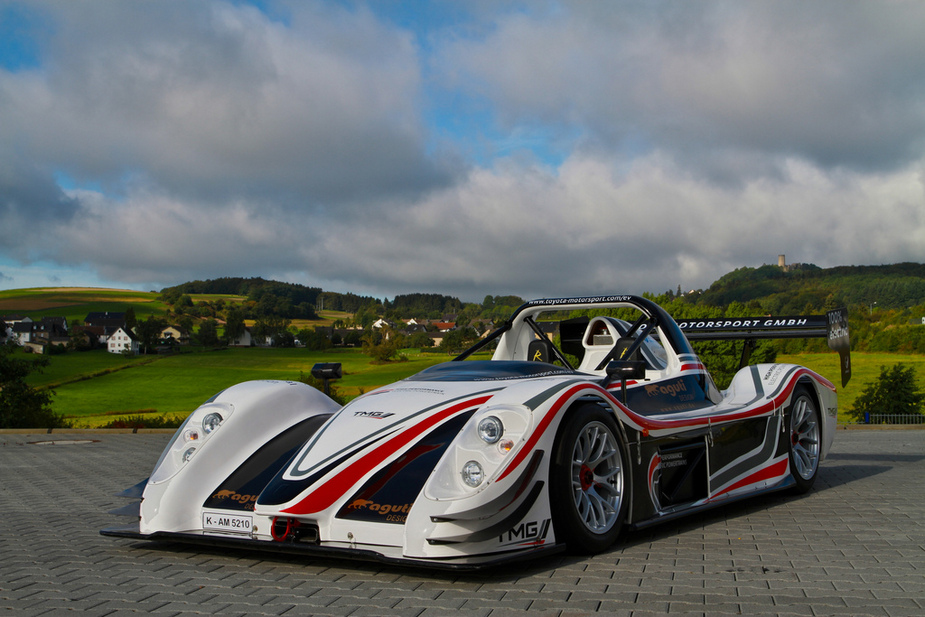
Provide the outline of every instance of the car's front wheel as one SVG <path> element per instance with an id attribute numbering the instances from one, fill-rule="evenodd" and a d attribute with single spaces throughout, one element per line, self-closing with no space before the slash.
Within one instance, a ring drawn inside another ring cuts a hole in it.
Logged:
<path id="1" fill-rule="evenodd" d="M 795 389 L 788 413 L 789 439 L 789 457 L 790 471 L 796 482 L 795 491 L 801 494 L 809 491 L 815 481 L 818 471 L 821 448 L 820 416 L 815 399 L 806 385 L 800 385 Z"/>
<path id="2" fill-rule="evenodd" d="M 624 520 L 628 498 L 628 472 L 624 447 L 620 441 L 616 423 L 612 415 L 596 404 L 583 405 L 566 417 L 557 437 L 550 479 L 551 506 L 557 539 L 564 540 L 570 552 L 597 553 L 609 548 L 619 535 Z"/>

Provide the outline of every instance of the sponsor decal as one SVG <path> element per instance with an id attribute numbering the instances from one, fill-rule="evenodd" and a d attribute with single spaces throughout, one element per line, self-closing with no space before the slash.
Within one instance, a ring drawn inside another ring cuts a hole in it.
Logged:
<path id="1" fill-rule="evenodd" d="M 368 397 L 391 392 L 405 392 L 429 394 L 441 396 L 445 395 L 445 391 L 440 389 L 417 387 L 400 387 L 396 388 L 390 388 L 377 390 L 363 396 Z"/>
<path id="2" fill-rule="evenodd" d="M 695 398 L 694 393 L 689 393 L 687 385 L 683 379 L 679 379 L 668 383 L 658 383 L 644 386 L 645 392 L 649 398 L 655 397 L 661 395 L 670 396 L 676 398 L 680 401 L 689 401 Z"/>
<path id="3" fill-rule="evenodd" d="M 530 373 L 525 375 L 519 375 L 478 377 L 471 380 L 475 382 L 500 381 L 520 380 L 547 377 L 551 376 L 560 377 L 569 374 L 561 369 L 555 370 L 534 373 Z"/>
<path id="4" fill-rule="evenodd" d="M 375 513 L 382 517 L 386 522 L 399 522 L 404 523 L 413 504 L 409 503 L 403 504 L 380 504 L 370 500 L 358 498 L 345 507 L 348 512 L 362 510 Z"/>
<path id="5" fill-rule="evenodd" d="M 671 453 L 662 454 L 661 457 L 660 468 L 665 469 L 676 467 L 686 466 L 689 463 L 685 452 L 677 452 Z"/>
<path id="6" fill-rule="evenodd" d="M 717 320 L 702 320 L 698 321 L 690 320 L 681 320 L 677 322 L 680 329 L 685 330 L 699 330 L 733 328 L 768 328 L 791 327 L 799 327 L 806 326 L 810 323 L 808 318 L 751 318 L 753 319 Z"/>
<path id="7" fill-rule="evenodd" d="M 526 544 L 539 545 L 544 543 L 550 527 L 551 519 L 545 519 L 541 521 L 535 521 L 523 522 L 504 533 L 499 536 L 499 542 L 503 545 L 522 545 Z"/>
<path id="8" fill-rule="evenodd" d="M 231 490 L 220 490 L 211 496 L 211 499 L 220 500 L 231 500 L 243 505 L 249 510 L 253 510 L 257 499 L 257 495 L 249 494 L 241 494 Z"/>
<path id="9" fill-rule="evenodd" d="M 780 364 L 773 364 L 765 374 L 763 378 L 769 385 L 773 385 L 780 377 L 780 373 L 784 370 L 784 366 Z"/>
<path id="10" fill-rule="evenodd" d="M 622 295 L 620 296 L 607 296 L 585 297 L 547 299 L 534 300 L 527 304 L 531 306 L 550 306 L 574 304 L 588 304 L 597 303 L 620 302 L 626 302 L 634 300 L 632 296 Z"/>
<path id="11" fill-rule="evenodd" d="M 365 411 L 354 411 L 353 413 L 354 417 L 361 417 L 377 419 L 384 419 L 396 415 L 391 412 Z"/>
<path id="12" fill-rule="evenodd" d="M 849 335 L 847 323 L 839 314 L 833 312 L 828 314 L 829 323 L 831 324 L 831 328 L 828 334 L 828 338 L 830 341 L 842 339 L 847 339 Z"/>

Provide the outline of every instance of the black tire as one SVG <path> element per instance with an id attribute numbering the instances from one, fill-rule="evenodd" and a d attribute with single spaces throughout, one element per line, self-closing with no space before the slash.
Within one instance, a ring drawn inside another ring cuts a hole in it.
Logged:
<path id="1" fill-rule="evenodd" d="M 785 416 L 787 429 L 790 472 L 796 481 L 794 492 L 805 493 L 811 489 L 817 477 L 821 450 L 821 417 L 815 397 L 807 385 L 798 385 L 793 392 L 793 398 Z"/>
<path id="2" fill-rule="evenodd" d="M 567 415 L 557 436 L 550 474 L 550 491 L 553 520 L 557 539 L 564 542 L 570 552 L 584 554 L 598 553 L 607 549 L 615 542 L 621 531 L 625 519 L 629 493 L 629 477 L 625 447 L 621 442 L 616 423 L 612 415 L 597 405 L 587 404 Z"/>

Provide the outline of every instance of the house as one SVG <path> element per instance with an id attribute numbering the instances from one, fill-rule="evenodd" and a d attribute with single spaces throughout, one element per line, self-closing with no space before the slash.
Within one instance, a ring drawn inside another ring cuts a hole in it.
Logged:
<path id="1" fill-rule="evenodd" d="M 256 345 L 252 334 L 249 328 L 245 328 L 242 335 L 233 340 L 229 341 L 229 346 L 244 347 L 250 347 Z"/>
<path id="2" fill-rule="evenodd" d="M 111 336 L 120 328 L 125 328 L 126 325 L 124 312 L 91 312 L 84 318 L 84 325 L 102 329 L 98 335 L 100 343 L 106 343 Z"/>
<path id="3" fill-rule="evenodd" d="M 33 342 L 33 323 L 30 319 L 29 321 L 12 322 L 11 333 L 12 331 L 11 337 L 14 342 L 21 346 Z"/>
<path id="4" fill-rule="evenodd" d="M 161 332 L 159 338 L 167 344 L 187 345 L 190 341 L 190 335 L 187 331 L 175 326 L 166 326 Z"/>
<path id="5" fill-rule="evenodd" d="M 25 321 L 28 322 L 34 321 L 29 317 L 18 314 L 11 314 L 2 316 L 1 320 L 9 326 L 11 326 L 17 323 Z"/>
<path id="6" fill-rule="evenodd" d="M 120 327 L 112 334 L 107 338 L 107 351 L 110 353 L 122 353 L 129 352 L 136 355 L 139 351 L 139 342 L 136 336 L 131 330 L 126 327 Z"/>
<path id="7" fill-rule="evenodd" d="M 69 341 L 67 319 L 62 316 L 45 316 L 39 321 L 33 323 L 33 340 L 40 341 L 50 344 L 61 345 L 66 345 Z"/>
<path id="8" fill-rule="evenodd" d="M 31 325 L 33 321 L 31 318 L 17 314 L 5 315 L 0 320 L 6 325 L 0 333 L 0 338 L 4 338 L 21 346 L 26 342 L 31 341 Z M 25 334 L 25 340 L 22 339 Z M 26 326 L 21 324 L 29 324 Z"/>
<path id="9" fill-rule="evenodd" d="M 78 326 L 72 328 L 73 335 L 72 340 L 78 347 L 96 349 L 100 343 L 100 338 L 103 334 L 104 329 L 102 327 L 86 326 Z"/>
<path id="10" fill-rule="evenodd" d="M 84 318 L 84 325 L 91 326 L 101 326 L 105 327 L 110 326 L 118 328 L 126 325 L 125 312 L 91 312 Z"/>

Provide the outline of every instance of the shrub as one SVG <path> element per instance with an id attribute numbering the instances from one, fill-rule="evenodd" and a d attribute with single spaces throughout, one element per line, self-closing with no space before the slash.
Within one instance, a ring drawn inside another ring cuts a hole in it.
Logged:
<path id="1" fill-rule="evenodd" d="M 853 407 L 847 413 L 858 420 L 864 421 L 866 414 L 885 416 L 912 414 L 921 414 L 925 395 L 919 391 L 915 379 L 915 372 L 914 367 L 899 363 L 891 367 L 881 366 L 880 375 L 878 380 L 867 385 L 856 399 Z"/>
<path id="2" fill-rule="evenodd" d="M 0 345 L 0 428 L 66 428 L 72 425 L 64 419 L 63 414 L 55 413 L 51 408 L 51 400 L 54 392 L 47 389 L 41 390 L 30 387 L 25 381 L 26 376 L 35 371 L 41 371 L 48 363 L 48 359 L 43 357 L 33 360 L 25 360 L 12 357 L 16 349 L 14 344 Z"/>
<path id="3" fill-rule="evenodd" d="M 185 420 L 185 417 L 179 415 L 167 416 L 143 415 L 133 415 L 112 421 L 99 428 L 130 429 L 149 429 L 172 428 L 179 428 Z"/>

